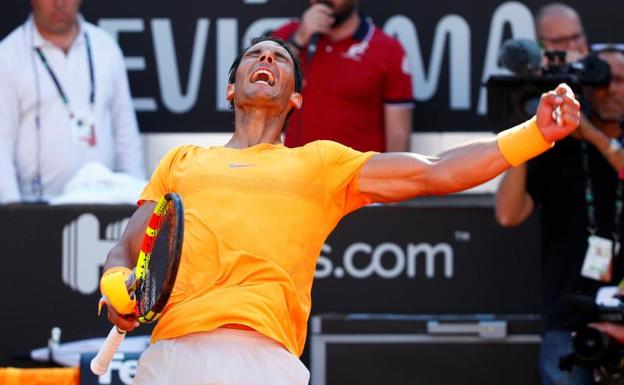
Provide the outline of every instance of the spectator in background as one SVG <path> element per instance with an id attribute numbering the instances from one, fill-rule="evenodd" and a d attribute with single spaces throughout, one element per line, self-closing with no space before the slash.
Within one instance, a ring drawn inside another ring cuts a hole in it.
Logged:
<path id="1" fill-rule="evenodd" d="M 542 304 L 543 339 L 540 356 L 540 369 L 543 385 L 594 384 L 591 370 L 574 368 L 572 372 L 563 372 L 558 368 L 559 358 L 571 351 L 571 332 L 580 326 L 578 316 L 566 311 L 560 302 L 563 295 L 573 293 L 594 296 L 600 285 L 613 284 L 622 277 L 623 266 L 615 266 L 615 276 L 603 283 L 584 277 L 581 272 L 588 246 L 588 210 L 595 209 L 600 221 L 598 231 L 609 239 L 614 232 L 621 238 L 622 231 L 615 228 L 614 218 L 618 215 L 614 207 L 616 200 L 617 171 L 624 167 L 624 153 L 620 148 L 621 130 L 619 123 L 624 116 L 621 86 L 624 74 L 624 56 L 616 52 L 605 52 L 601 56 L 608 60 L 615 76 L 610 87 L 602 90 L 586 90 L 587 105 L 595 105 L 595 111 L 589 119 L 582 113 L 579 127 L 572 137 L 561 142 L 554 151 L 531 162 L 528 166 L 522 165 L 507 171 L 496 193 L 496 217 L 503 226 L 514 226 L 520 224 L 535 210 L 540 210 L 542 225 Z M 566 51 L 566 62 L 578 61 L 590 53 L 580 16 L 573 8 L 561 3 L 551 3 L 540 8 L 536 15 L 537 36 L 544 51 Z M 602 324 L 593 325 L 622 341 L 624 330 L 616 324 Z M 594 193 L 595 202 L 588 202 L 583 198 L 589 182 Z M 621 261 L 621 255 L 614 260 Z M 586 158 L 588 166 L 583 165 Z"/>
<path id="2" fill-rule="evenodd" d="M 290 42 L 301 59 L 304 77 L 303 95 L 306 104 L 290 118 L 285 137 L 285 144 L 289 147 L 296 147 L 318 139 L 334 140 L 361 151 L 408 151 L 411 138 L 413 100 L 410 70 L 406 55 L 400 43 L 386 34 L 358 11 L 358 0 L 336 0 L 326 1 L 310 0 L 310 6 L 303 14 L 300 21 L 292 22 L 275 31 L 274 35 Z"/>
<path id="3" fill-rule="evenodd" d="M 85 21 L 79 13 L 80 0 L 31 0 L 32 13 L 26 21 L 0 42 L 0 203 L 27 201 L 44 201 L 62 193 L 64 186 L 85 162 L 96 161 L 115 171 L 125 172 L 140 178 L 145 178 L 141 141 L 133 108 L 122 53 L 115 41 L 103 30 Z"/>
<path id="4" fill-rule="evenodd" d="M 618 171 L 624 169 L 624 151 L 621 146 L 622 130 L 620 123 L 624 117 L 624 54 L 616 50 L 608 49 L 599 53 L 600 58 L 608 62 L 612 73 L 612 81 L 607 88 L 585 88 L 583 94 L 591 109 L 587 119 L 592 124 L 581 124 L 572 138 L 567 138 L 558 143 L 553 150 L 531 161 L 527 167 L 523 165 L 509 170 L 503 179 L 496 194 L 496 217 L 503 226 L 514 226 L 520 224 L 536 209 L 540 212 L 542 235 L 542 317 L 543 335 L 540 359 L 540 368 L 543 385 L 594 384 L 591 370 L 575 367 L 572 372 L 563 372 L 558 369 L 559 358 L 572 351 L 572 331 L 582 327 L 586 315 L 574 312 L 562 305 L 562 298 L 567 294 L 580 294 L 594 297 L 599 287 L 618 285 L 624 274 L 624 257 L 620 245 L 624 239 L 623 182 L 618 176 Z M 624 341 L 624 326 L 609 323 L 594 325 L 620 341 Z M 609 254 L 609 268 L 600 268 L 601 257 L 591 245 L 600 246 Z"/>
<path id="5" fill-rule="evenodd" d="M 585 34 L 581 21 L 577 13 L 573 8 L 561 3 L 551 3 L 540 8 L 536 15 L 536 23 L 538 38 L 542 48 L 546 51 L 566 51 L 566 62 L 572 62 L 577 60 L 587 55 L 589 51 Z"/>

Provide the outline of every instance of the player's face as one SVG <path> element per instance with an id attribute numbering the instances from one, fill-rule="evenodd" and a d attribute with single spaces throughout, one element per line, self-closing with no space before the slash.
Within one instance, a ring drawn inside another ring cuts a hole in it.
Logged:
<path id="1" fill-rule="evenodd" d="M 76 20 L 76 17 L 80 7 L 81 0 L 31 0 L 31 3 L 37 26 L 46 30 L 47 32 L 60 34 L 69 32 Z"/>
<path id="2" fill-rule="evenodd" d="M 236 81 L 233 89 L 229 89 L 228 94 L 229 99 L 233 97 L 237 106 L 248 104 L 257 106 L 268 104 L 286 107 L 290 99 L 295 92 L 294 87 L 294 63 L 288 52 L 276 42 L 270 41 L 264 41 L 251 46 L 243 55 L 241 61 L 236 72 Z"/>
<path id="3" fill-rule="evenodd" d="M 601 121 L 618 123 L 624 118 L 624 54 L 618 52 L 600 53 L 600 58 L 608 62 L 612 73 L 612 81 L 608 87 L 597 89 L 592 91 L 589 98 L 593 110 Z"/>

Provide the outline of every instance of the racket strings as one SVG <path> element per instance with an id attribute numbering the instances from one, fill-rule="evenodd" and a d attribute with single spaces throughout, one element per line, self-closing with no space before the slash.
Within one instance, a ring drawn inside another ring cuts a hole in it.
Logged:
<path id="1" fill-rule="evenodd" d="M 150 311 L 154 305 L 156 301 L 156 284 L 154 275 L 147 268 L 145 277 L 140 283 L 137 289 L 137 297 L 139 313 L 142 317 Z"/>
<path id="2" fill-rule="evenodd" d="M 158 229 L 153 242 L 149 259 L 146 261 L 145 276 L 137 288 L 137 299 L 139 315 L 143 316 L 147 315 L 150 311 L 155 311 L 159 312 L 164 303 L 159 304 L 159 299 L 163 293 L 163 286 L 165 286 L 170 263 L 172 260 L 172 254 L 176 250 L 177 238 L 176 228 L 178 225 L 174 207 L 167 207 L 159 221 Z M 167 288 L 167 299 L 172 288 Z M 173 205 L 170 201 L 169 206 Z"/>

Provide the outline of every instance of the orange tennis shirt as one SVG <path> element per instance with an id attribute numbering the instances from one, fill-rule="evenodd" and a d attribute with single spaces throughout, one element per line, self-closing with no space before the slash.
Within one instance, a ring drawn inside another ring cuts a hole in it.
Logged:
<path id="1" fill-rule="evenodd" d="M 368 198 L 357 190 L 356 180 L 359 170 L 376 152 L 363 153 L 330 141 L 316 141 L 301 147 L 290 149 L 282 145 L 260 144 L 244 149 L 212 147 L 183 146 L 170 151 L 161 161 L 139 200 L 157 201 L 167 192 L 176 192 L 181 196 L 185 211 L 185 229 L 181 263 L 172 295 L 163 315 L 153 330 L 152 341 L 173 338 L 196 332 L 213 330 L 226 324 L 239 324 L 247 326 L 281 343 L 293 354 L 300 355 L 304 346 L 311 305 L 311 290 L 317 259 L 326 238 L 344 215 L 370 202 Z"/>

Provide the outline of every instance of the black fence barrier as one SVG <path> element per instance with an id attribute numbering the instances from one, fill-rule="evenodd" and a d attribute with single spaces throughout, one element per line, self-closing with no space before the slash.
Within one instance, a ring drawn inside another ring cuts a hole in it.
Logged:
<path id="1" fill-rule="evenodd" d="M 496 224 L 489 198 L 478 203 L 464 197 L 449 197 L 432 200 L 421 200 L 409 205 L 375 206 L 366 207 L 345 217 L 327 241 L 319 258 L 313 292 L 313 314 L 328 313 L 474 314 L 514 314 L 539 313 L 540 264 L 536 220 L 532 219 L 517 229 L 504 229 Z M 121 235 L 127 219 L 134 209 L 130 206 L 53 206 L 25 205 L 0 208 L 0 228 L 3 262 L 0 283 L 0 292 L 4 293 L 4 316 L 0 318 L 0 365 L 22 365 L 31 350 L 46 345 L 52 327 L 56 326 L 62 329 L 62 342 L 106 336 L 110 328 L 106 317 L 97 318 L 98 284 L 105 255 Z M 140 334 L 149 334 L 149 328 L 144 328 Z"/>

